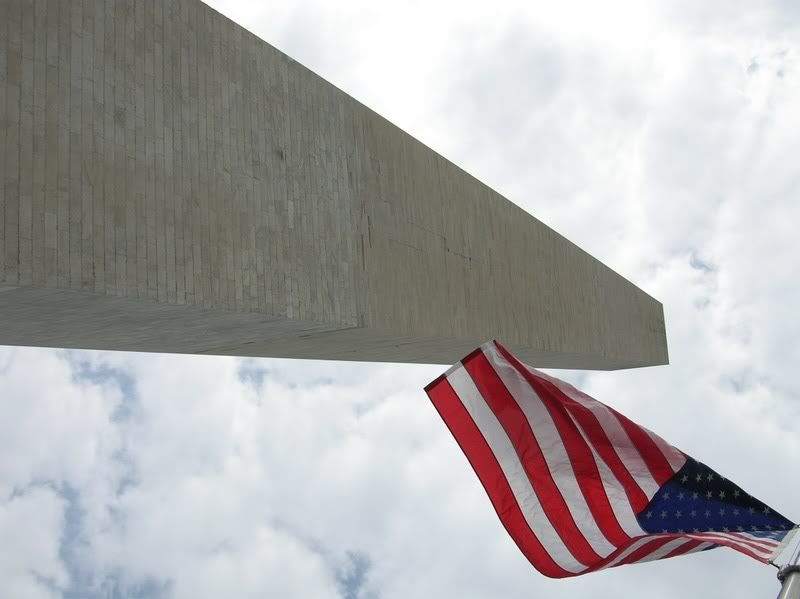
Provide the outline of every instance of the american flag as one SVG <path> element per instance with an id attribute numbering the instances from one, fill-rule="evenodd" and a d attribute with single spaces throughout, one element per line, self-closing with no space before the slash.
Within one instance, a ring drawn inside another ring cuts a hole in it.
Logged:
<path id="1" fill-rule="evenodd" d="M 473 467 L 508 533 L 536 569 L 549 577 L 569 577 L 615 566 L 667 558 L 725 545 L 763 562 L 771 562 L 783 549 L 796 529 L 792 522 L 705 465 L 671 446 L 657 435 L 564 382 L 540 372 L 520 362 L 499 343 L 494 341 L 482 345 L 426 387 L 426 392 Z"/>

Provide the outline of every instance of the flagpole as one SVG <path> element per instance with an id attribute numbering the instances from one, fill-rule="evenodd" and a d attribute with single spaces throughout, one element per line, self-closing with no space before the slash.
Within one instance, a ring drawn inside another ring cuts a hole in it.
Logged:
<path id="1" fill-rule="evenodd" d="M 777 599 L 800 599 L 800 565 L 796 564 L 792 564 L 782 567 L 778 574 L 778 578 L 782 584 L 782 589 Z"/>
<path id="2" fill-rule="evenodd" d="M 781 591 L 777 599 L 800 599 L 800 543 L 789 562 L 780 569 L 777 576 L 782 585 Z"/>

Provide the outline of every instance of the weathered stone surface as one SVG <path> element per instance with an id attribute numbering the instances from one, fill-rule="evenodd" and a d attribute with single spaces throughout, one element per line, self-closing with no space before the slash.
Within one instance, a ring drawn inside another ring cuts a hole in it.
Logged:
<path id="1" fill-rule="evenodd" d="M 436 363 L 451 363 L 487 338 L 498 338 L 534 365 L 573 368 L 623 368 L 667 363 L 662 307 L 656 300 L 430 149 L 299 64 L 197 0 L 1 0 L 0 19 L 0 344 L 175 352 Z"/>

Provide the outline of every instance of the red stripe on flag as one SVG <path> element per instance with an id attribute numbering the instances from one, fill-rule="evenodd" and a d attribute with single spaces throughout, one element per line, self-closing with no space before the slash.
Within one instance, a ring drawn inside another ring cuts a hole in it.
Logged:
<path id="1" fill-rule="evenodd" d="M 667 554 L 661 559 L 665 559 L 681 555 L 689 552 L 701 545 L 704 542 L 695 540 L 688 540 L 687 542 Z"/>
<path id="2" fill-rule="evenodd" d="M 634 512 L 638 513 L 646 507 L 649 501 L 647 496 L 623 463 L 595 414 L 588 408 L 566 395 L 550 381 L 542 379 L 544 385 L 548 386 L 552 391 L 566 407 L 568 411 L 578 423 L 599 455 L 609 468 L 624 490 Z"/>
<path id="3" fill-rule="evenodd" d="M 692 538 L 703 540 L 714 543 L 721 546 L 725 546 L 745 554 L 759 561 L 766 563 L 769 562 L 770 550 L 766 549 L 754 548 L 743 542 L 738 542 L 731 539 L 722 537 L 710 533 L 708 534 L 696 534 L 688 535 Z"/>
<path id="4" fill-rule="evenodd" d="M 604 559 L 592 565 L 586 572 L 592 572 L 601 570 L 610 567 L 617 566 L 616 562 L 613 566 L 608 565 L 618 559 L 618 557 L 626 551 L 633 545 L 645 537 L 638 537 L 632 539 L 627 543 L 619 547 Z"/>
<path id="5" fill-rule="evenodd" d="M 543 547 L 531 530 L 495 457 L 486 441 L 447 380 L 443 378 L 426 389 L 431 401 L 467 458 L 485 490 L 498 516 L 508 533 L 532 565 L 544 575 L 555 578 L 562 578 L 576 575 L 558 566 Z"/>
<path id="6" fill-rule="evenodd" d="M 536 438 L 524 414 L 519 406 L 487 360 L 485 355 L 481 352 L 463 361 L 465 367 L 483 398 L 505 431 L 521 462 L 528 478 L 551 524 L 575 558 L 586 566 L 603 558 L 595 552 L 577 526 L 560 491 L 554 481 Z"/>
<path id="7" fill-rule="evenodd" d="M 550 414 L 560 435 L 565 447 L 578 483 L 593 516 L 604 534 L 613 545 L 618 546 L 628 542 L 630 538 L 620 527 L 607 496 L 593 454 L 561 401 L 563 395 L 552 385 L 544 385 L 545 381 L 535 376 L 504 348 L 497 343 L 498 348 L 503 356 L 531 386 Z M 554 396 L 553 391 L 558 392 Z"/>
<path id="8" fill-rule="evenodd" d="M 728 533 L 734 535 L 738 538 L 750 541 L 764 544 L 772 548 L 776 548 L 782 545 L 785 541 L 771 538 L 758 536 L 746 531 L 737 531 Z M 787 539 L 790 540 L 791 536 Z M 784 537 L 785 540 L 788 537 Z"/>
<path id="9" fill-rule="evenodd" d="M 745 546 L 757 551 L 761 551 L 765 553 L 770 553 L 774 551 L 776 546 L 758 542 L 734 533 L 726 533 L 715 531 L 698 533 L 691 533 L 691 538 L 703 538 L 709 540 L 713 539 L 720 544 L 733 543 L 739 546 Z"/>
<path id="10" fill-rule="evenodd" d="M 626 417 L 615 410 L 609 407 L 610 412 L 615 416 L 629 436 L 642 457 L 651 474 L 658 485 L 662 485 L 674 475 L 674 471 L 664 455 L 647 432 Z"/>
<path id="11" fill-rule="evenodd" d="M 659 486 L 668 480 L 673 475 L 674 471 L 664 455 L 647 432 L 611 407 L 606 406 L 610 413 L 616 417 L 636 448 L 654 479 Z M 506 359 L 528 378 L 548 384 L 556 391 L 557 397 L 569 399 L 566 395 L 551 383 L 537 376 L 533 373 L 504 347 L 499 342 L 495 341 L 496 345 Z"/>
<path id="12" fill-rule="evenodd" d="M 652 553 L 676 537 L 666 537 L 656 538 L 643 545 L 615 565 L 616 566 L 630 564 L 646 558 Z"/>

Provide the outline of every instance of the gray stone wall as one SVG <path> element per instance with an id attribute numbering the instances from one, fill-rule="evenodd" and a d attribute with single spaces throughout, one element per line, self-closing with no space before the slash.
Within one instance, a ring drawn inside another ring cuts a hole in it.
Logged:
<path id="1" fill-rule="evenodd" d="M 479 342 L 495 336 L 540 366 L 615 368 L 667 362 L 662 308 L 658 302 L 460 169 L 316 75 L 197 0 L 0 0 L 0 343 L 92 348 L 450 363 Z"/>

